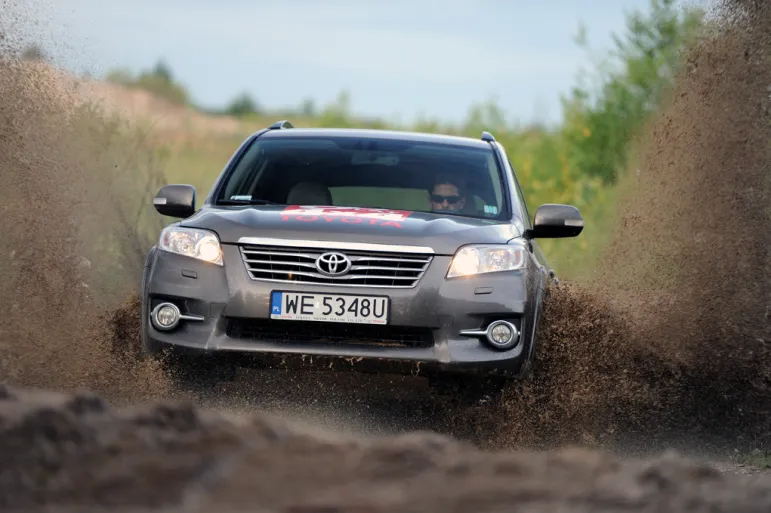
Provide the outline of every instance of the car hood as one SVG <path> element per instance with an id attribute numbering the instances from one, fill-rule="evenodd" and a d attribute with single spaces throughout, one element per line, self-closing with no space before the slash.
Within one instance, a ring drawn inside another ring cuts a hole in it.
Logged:
<path id="1" fill-rule="evenodd" d="M 503 243 L 521 235 L 521 226 L 507 222 L 448 215 L 409 211 L 342 207 L 286 206 L 204 207 L 195 214 L 181 222 L 181 226 L 201 228 L 215 231 L 223 244 L 236 244 L 243 238 L 281 238 L 301 240 L 359 242 L 423 246 L 431 247 L 438 255 L 453 255 L 459 246 L 470 243 Z"/>

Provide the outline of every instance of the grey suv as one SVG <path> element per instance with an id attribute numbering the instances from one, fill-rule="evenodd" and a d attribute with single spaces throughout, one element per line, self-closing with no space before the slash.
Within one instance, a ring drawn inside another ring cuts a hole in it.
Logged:
<path id="1" fill-rule="evenodd" d="M 231 378 L 239 366 L 301 365 L 426 376 L 434 383 L 500 383 L 526 374 L 533 360 L 543 297 L 554 276 L 538 246 L 537 238 L 576 237 L 583 229 L 583 218 L 575 206 L 542 204 L 531 221 L 521 189 L 503 146 L 485 131 L 479 139 L 430 134 L 360 129 L 300 129 L 283 120 L 246 138 L 227 164 L 198 211 L 195 190 L 191 185 L 166 185 L 153 202 L 159 214 L 182 219 L 163 229 L 158 242 L 148 253 L 142 279 L 142 343 L 150 356 L 171 348 L 171 359 L 161 359 L 181 376 L 216 379 Z"/>

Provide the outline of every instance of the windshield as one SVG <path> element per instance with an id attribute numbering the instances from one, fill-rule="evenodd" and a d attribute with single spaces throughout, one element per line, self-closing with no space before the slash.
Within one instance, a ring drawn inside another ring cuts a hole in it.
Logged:
<path id="1" fill-rule="evenodd" d="M 375 208 L 429 212 L 502 220 L 505 215 L 502 174 L 491 148 L 478 148 L 460 145 L 360 137 L 283 136 L 272 138 L 258 138 L 250 146 L 221 186 L 213 204 L 276 204 L 305 206 L 309 205 Z"/>

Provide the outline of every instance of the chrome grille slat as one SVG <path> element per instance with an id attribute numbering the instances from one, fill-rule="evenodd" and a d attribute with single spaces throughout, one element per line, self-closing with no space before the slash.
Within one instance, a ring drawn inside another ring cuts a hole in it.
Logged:
<path id="1" fill-rule="evenodd" d="M 366 279 L 389 280 L 406 280 L 415 281 L 415 277 L 384 276 L 372 275 L 358 275 L 360 276 L 351 275 L 332 277 L 327 276 L 317 273 L 313 273 L 301 271 L 291 271 L 290 274 L 297 276 L 305 276 L 327 281 L 348 281 Z M 253 270 L 250 272 L 271 273 L 275 273 L 278 271 L 268 270 Z"/>
<path id="2" fill-rule="evenodd" d="M 353 265 L 351 271 L 373 270 L 386 271 L 397 271 L 416 270 L 420 270 L 415 268 L 401 267 L 396 267 L 374 266 L 361 266 Z"/>
<path id="3" fill-rule="evenodd" d="M 304 267 L 311 268 L 315 268 L 314 263 L 301 262 L 264 260 L 245 259 L 244 262 L 251 264 L 256 264 L 279 265 L 291 265 Z"/>
<path id="4" fill-rule="evenodd" d="M 292 283 L 325 284 L 349 287 L 412 288 L 416 286 L 433 260 L 433 254 L 393 251 L 337 250 L 332 243 L 329 249 L 315 246 L 310 247 L 240 244 L 239 249 L 246 269 L 251 279 L 261 281 Z M 316 271 L 316 258 L 329 251 L 344 253 L 351 260 L 351 267 L 347 274 L 340 276 L 328 276 Z"/>
<path id="5" fill-rule="evenodd" d="M 243 249 L 244 253 L 251 254 L 273 256 L 293 257 L 311 259 L 309 260 L 314 260 L 319 255 L 315 255 L 306 253 L 302 253 L 291 251 L 262 251 L 248 250 L 244 250 Z"/>
<path id="6" fill-rule="evenodd" d="M 424 259 L 404 258 L 404 259 L 389 257 L 353 257 L 352 255 L 351 259 L 356 262 L 367 261 L 378 261 L 389 262 L 412 263 L 419 263 L 424 264 L 428 260 Z"/>

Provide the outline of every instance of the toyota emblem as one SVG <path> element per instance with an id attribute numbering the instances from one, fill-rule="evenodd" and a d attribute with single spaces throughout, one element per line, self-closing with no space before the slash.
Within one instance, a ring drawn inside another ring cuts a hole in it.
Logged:
<path id="1" fill-rule="evenodd" d="M 315 263 L 316 267 L 320 273 L 330 276 L 338 276 L 347 273 L 351 267 L 351 261 L 347 256 L 341 253 L 333 252 L 327 252 L 318 257 Z"/>

